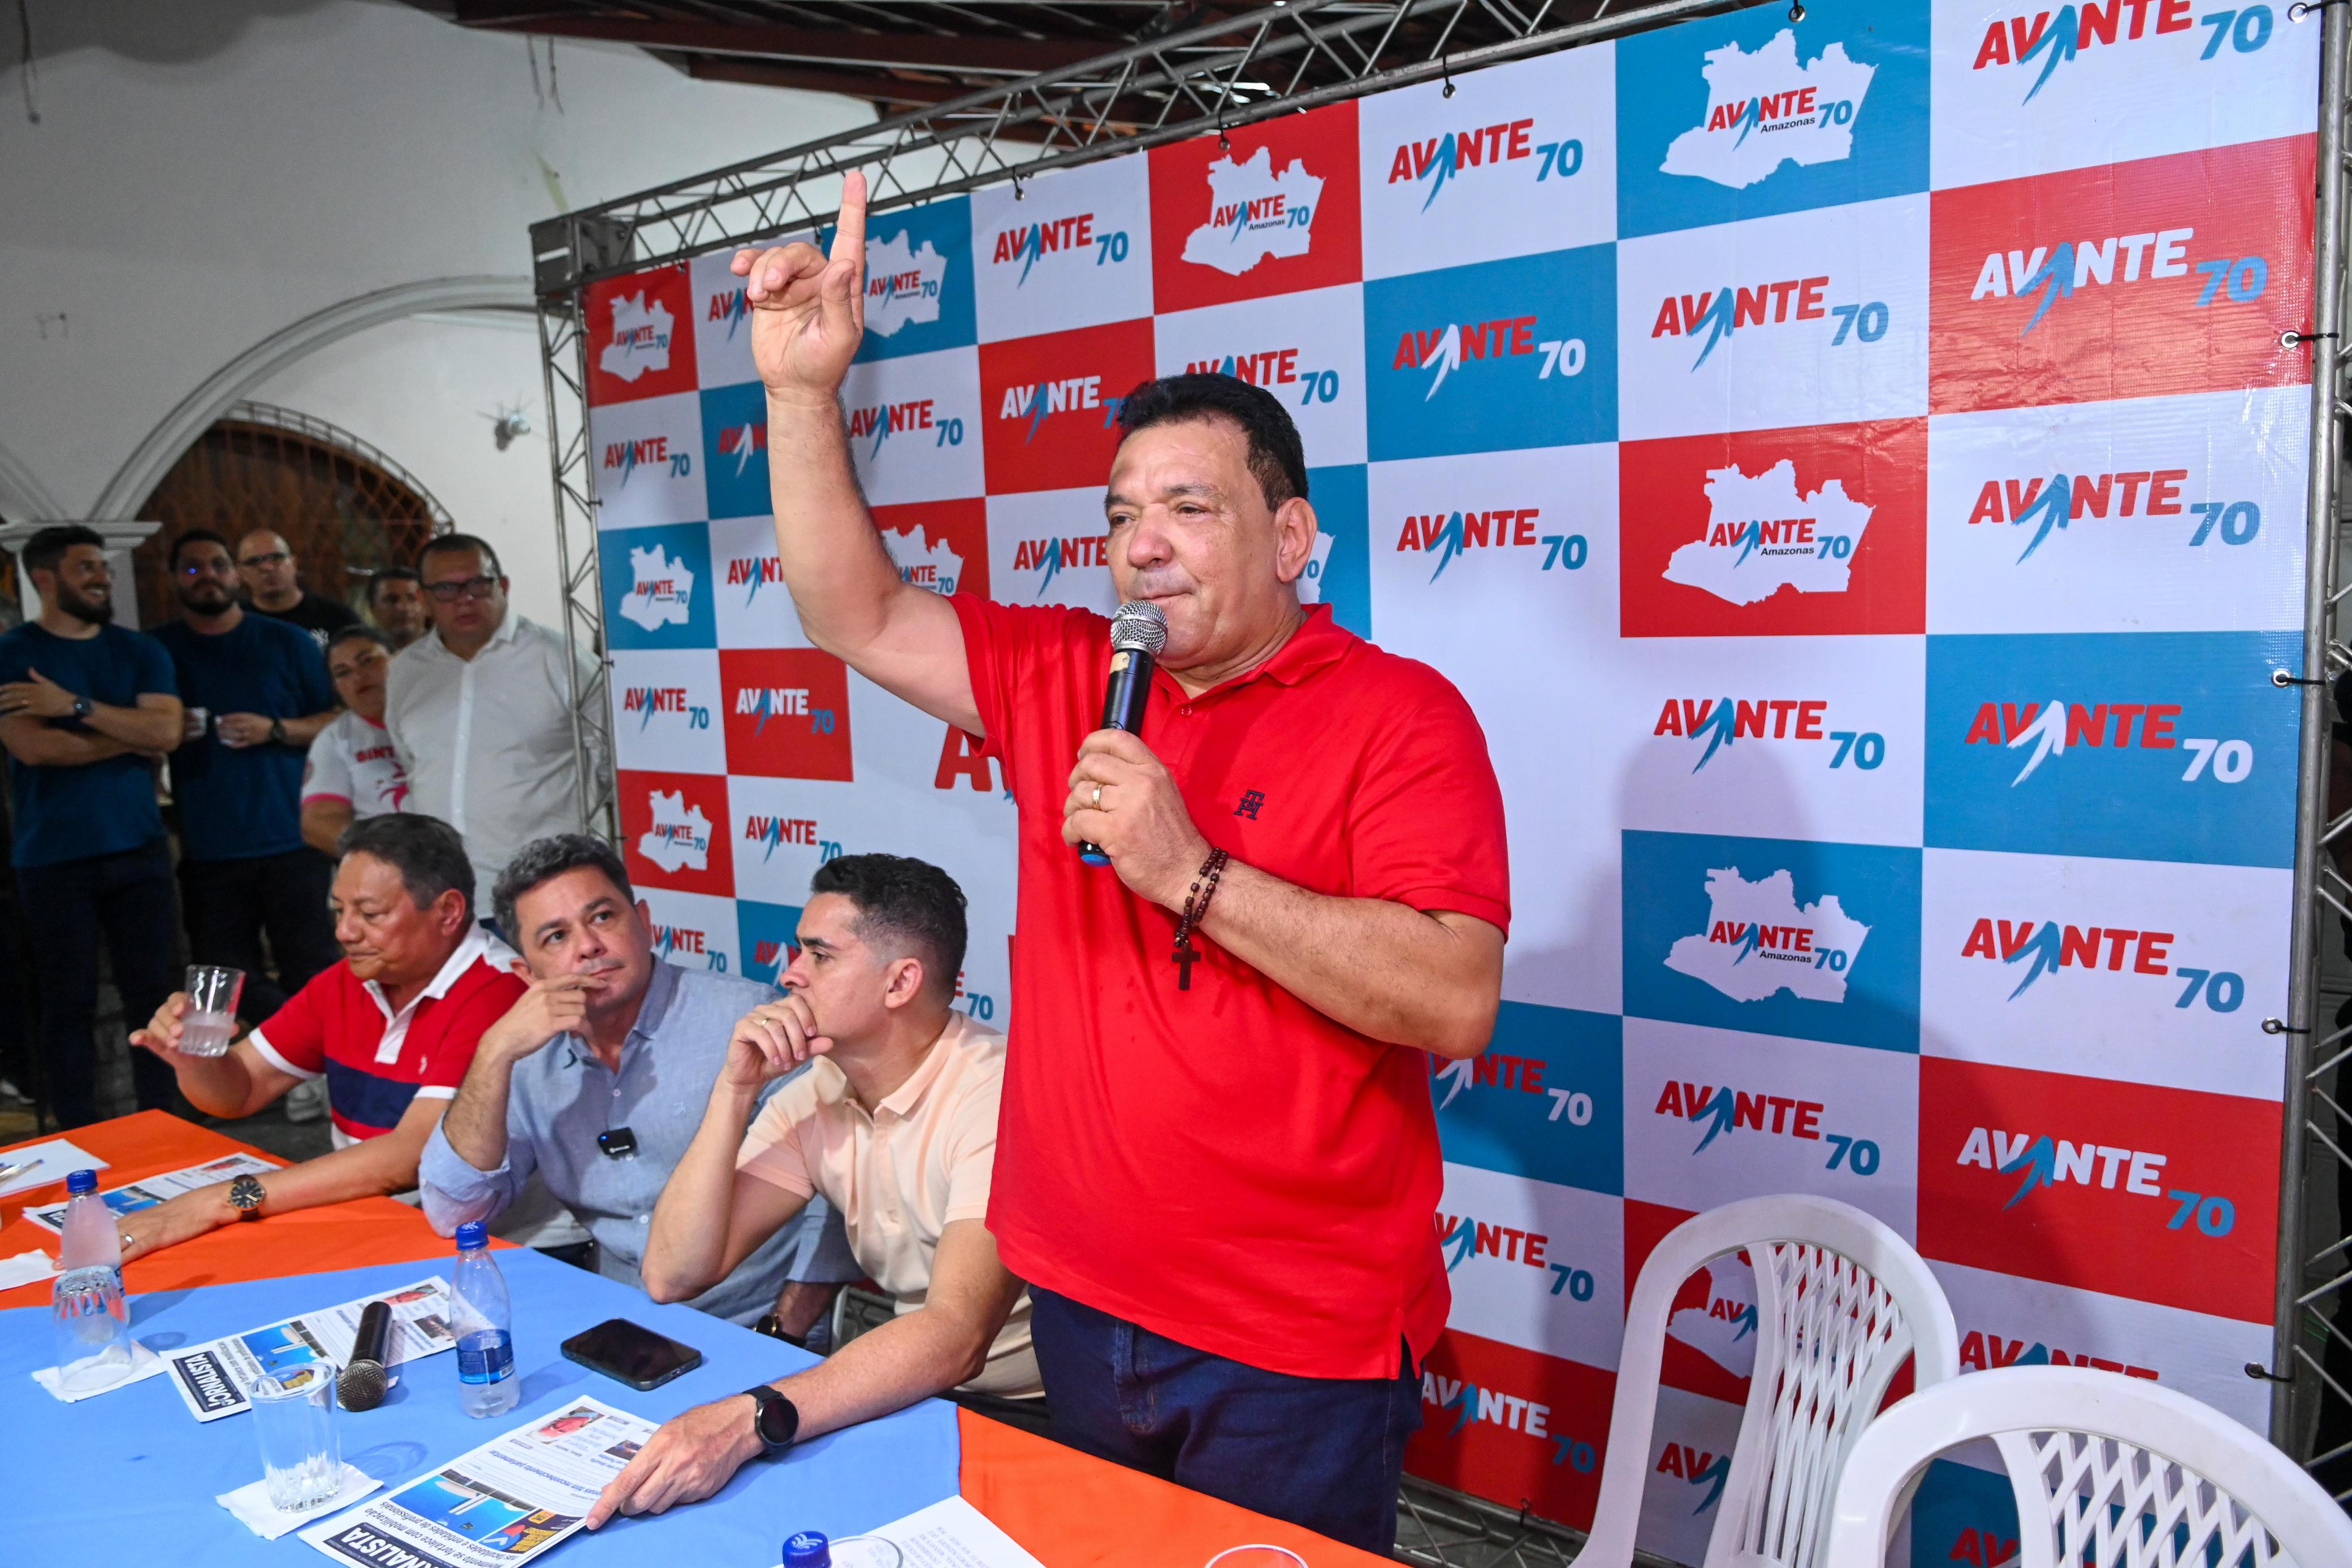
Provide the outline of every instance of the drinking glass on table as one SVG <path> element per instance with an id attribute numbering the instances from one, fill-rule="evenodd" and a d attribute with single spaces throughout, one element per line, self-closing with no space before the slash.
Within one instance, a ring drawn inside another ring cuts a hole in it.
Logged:
<path id="1" fill-rule="evenodd" d="M 331 1362 L 320 1361 L 261 1372 L 247 1388 L 264 1466 L 267 1492 L 274 1508 L 290 1512 L 314 1507 L 341 1490 L 342 1468 L 334 1418 L 337 1369 Z"/>
<path id="2" fill-rule="evenodd" d="M 1227 1548 L 1213 1556 L 1203 1568 L 1309 1568 L 1305 1559 L 1287 1548 L 1262 1543 L 1248 1543 Z"/>
<path id="3" fill-rule="evenodd" d="M 134 1359 L 126 1303 L 116 1269 L 102 1263 L 67 1270 L 53 1284 L 53 1312 L 59 1390 L 69 1395 L 95 1392 L 121 1380 L 133 1369 Z"/>
<path id="4" fill-rule="evenodd" d="M 215 1058 L 226 1053 L 236 1030 L 236 1011 L 245 977 L 242 970 L 220 966 L 191 965 L 186 971 L 185 987 L 189 1008 L 182 1020 L 183 1031 L 178 1050 L 185 1055 Z"/>

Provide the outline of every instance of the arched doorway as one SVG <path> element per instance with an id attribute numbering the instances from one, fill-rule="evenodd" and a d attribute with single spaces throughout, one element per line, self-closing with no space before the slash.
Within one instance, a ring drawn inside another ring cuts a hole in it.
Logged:
<path id="1" fill-rule="evenodd" d="M 157 625 L 174 612 L 166 562 L 171 541 L 191 528 L 212 528 L 233 542 L 255 528 L 269 528 L 285 537 L 299 560 L 306 588 L 361 607 L 370 575 L 389 566 L 412 564 L 424 541 L 454 527 L 448 512 L 414 476 L 364 440 L 322 420 L 273 405 L 245 402 L 235 404 L 176 461 L 136 514 L 163 525 L 133 555 L 141 625 Z"/>

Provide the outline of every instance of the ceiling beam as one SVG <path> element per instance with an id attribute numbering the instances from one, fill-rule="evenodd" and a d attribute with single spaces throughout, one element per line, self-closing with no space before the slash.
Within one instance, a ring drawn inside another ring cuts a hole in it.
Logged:
<path id="1" fill-rule="evenodd" d="M 672 57 L 695 79 L 834 93 L 892 106 L 920 106 L 944 102 L 972 91 L 968 84 L 909 80 L 883 74 L 819 70 L 731 57 L 687 56 Z M 999 140 L 1024 143 L 1043 143 L 1050 128 L 1043 122 L 1030 121 L 1007 126 L 997 133 Z M 1133 122 L 1113 120 L 1107 123 L 1119 129 Z M 1070 139 L 1066 133 L 1061 143 L 1067 146 Z"/>
<path id="2" fill-rule="evenodd" d="M 465 26 L 607 42 L 705 56 L 792 60 L 856 67 L 948 70 L 988 76 L 1023 76 L 1062 69 L 1103 53 L 1105 42 L 877 33 L 688 21 L 627 21 L 574 16 L 515 16 L 515 5 L 460 0 L 454 19 Z"/>

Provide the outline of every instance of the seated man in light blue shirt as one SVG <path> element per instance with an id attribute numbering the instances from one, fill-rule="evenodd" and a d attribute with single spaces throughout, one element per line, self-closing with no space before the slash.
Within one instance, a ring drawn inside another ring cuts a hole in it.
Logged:
<path id="1" fill-rule="evenodd" d="M 423 1155 L 418 1172 L 425 1214 L 442 1235 L 470 1220 L 492 1218 L 515 1198 L 535 1170 L 594 1238 L 597 1271 L 641 1289 L 640 1267 L 656 1198 L 696 1134 L 739 1017 L 782 994 L 765 983 L 656 961 L 646 909 L 635 902 L 619 854 L 594 837 L 568 833 L 531 842 L 501 873 L 492 894 L 496 918 L 529 966 L 530 991 L 482 1036 L 468 1072 Z M 810 1327 L 838 1283 L 864 1277 L 846 1243 L 839 1214 L 818 1203 L 689 1304 L 746 1325 L 774 1313 L 773 1331 L 797 1339 Z"/>

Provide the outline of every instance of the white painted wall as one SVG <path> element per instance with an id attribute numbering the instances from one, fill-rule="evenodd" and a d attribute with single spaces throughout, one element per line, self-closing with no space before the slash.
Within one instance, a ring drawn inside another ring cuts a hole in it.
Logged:
<path id="1" fill-rule="evenodd" d="M 535 87 L 523 38 L 466 32 L 405 5 L 355 0 L 30 0 L 37 125 L 27 121 L 13 16 L 0 32 L 0 513 L 83 517 L 125 458 L 182 398 L 236 355 L 298 319 L 351 297 L 395 285 L 458 275 L 527 273 L 530 222 L 871 120 L 867 106 L 839 98 L 694 82 L 635 50 L 559 44 L 554 75 L 562 107 Z M 545 446 L 535 435 L 499 455 L 478 412 L 528 396 L 534 426 L 543 430 L 534 335 L 453 319 L 423 319 L 373 330 L 289 370 L 248 394 L 317 415 L 364 436 L 416 474 L 467 528 L 489 536 L 507 553 L 526 614 L 552 617 L 551 512 Z"/>

